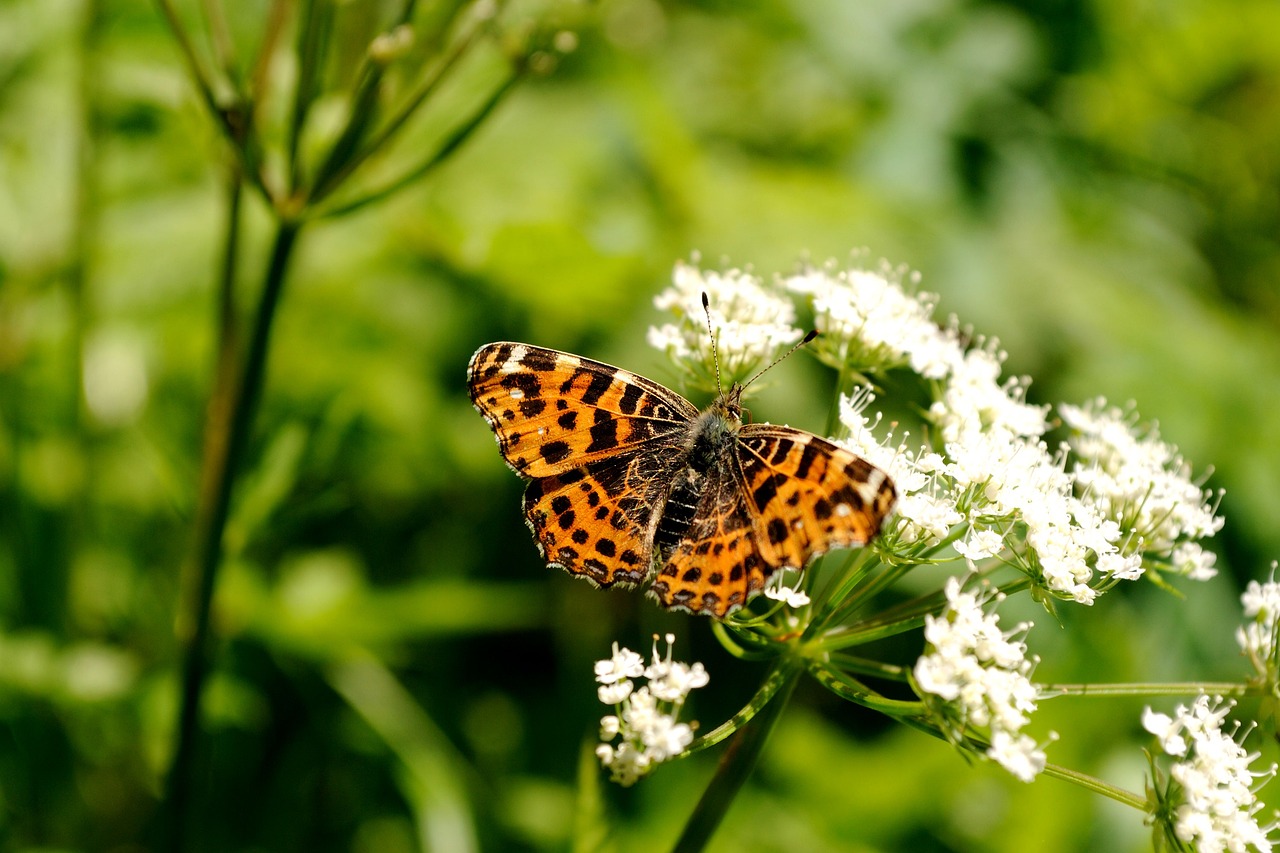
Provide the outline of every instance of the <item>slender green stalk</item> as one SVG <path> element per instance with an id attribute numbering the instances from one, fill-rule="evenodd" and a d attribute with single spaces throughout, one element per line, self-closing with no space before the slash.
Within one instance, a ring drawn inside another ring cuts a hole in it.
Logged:
<path id="1" fill-rule="evenodd" d="M 1148 810 L 1146 798 L 1130 791 L 1110 784 L 1090 775 L 1054 764 L 1046 764 L 1041 775 L 1068 781 L 1078 785 L 1090 791 L 1110 798 L 1144 812 Z"/>
<path id="2" fill-rule="evenodd" d="M 802 670 L 798 660 L 788 659 L 780 662 L 770 678 L 777 677 L 777 684 L 771 698 L 748 723 L 737 731 L 725 752 L 707 788 L 704 792 L 673 849 L 673 853 L 695 853 L 704 849 L 725 816 L 733 801 L 758 761 L 770 734 L 779 719 Z"/>
<path id="3" fill-rule="evenodd" d="M 477 128 L 488 118 L 496 107 L 522 77 L 517 72 L 503 82 L 469 120 L 460 125 L 444 142 L 439 149 L 417 166 L 379 188 L 340 206 L 323 211 L 320 216 L 330 218 L 341 216 L 373 203 L 378 202 L 420 179 L 442 164 L 466 142 Z"/>
<path id="4" fill-rule="evenodd" d="M 890 699 L 870 689 L 849 674 L 816 661 L 809 663 L 809 672 L 818 682 L 839 696 L 853 702 L 897 718 L 922 718 L 926 712 L 924 704 L 918 701 Z"/>
<path id="5" fill-rule="evenodd" d="M 689 755 L 719 743 L 742 728 L 754 718 L 795 675 L 789 667 L 778 666 L 773 669 L 749 702 L 731 718 L 710 732 L 695 739 L 686 750 Z"/>
<path id="6" fill-rule="evenodd" d="M 1240 697 L 1261 692 L 1247 684 L 1231 682 L 1176 682 L 1168 683 L 1063 684 L 1036 685 L 1044 698 L 1060 696 L 1194 696 L 1203 694 L 1225 697 L 1236 696 Z"/>
<path id="7" fill-rule="evenodd" d="M 330 161 L 319 171 L 312 196 L 313 203 L 324 199 L 368 158 L 376 151 L 383 150 L 402 129 L 432 93 L 436 91 L 448 74 L 466 54 L 481 33 L 487 31 L 488 21 L 474 15 L 470 29 L 456 38 L 448 50 L 432 64 L 417 87 L 405 100 L 380 130 L 373 135 L 363 147 L 347 149 L 343 158 L 336 158 L 331 154 Z M 412 176 L 386 192 L 372 194 L 378 199 L 412 178 Z M 489 109 L 481 108 L 480 115 L 488 115 Z M 420 167 L 410 175 L 420 174 L 424 170 Z M 335 144 L 334 155 L 340 149 Z M 439 159 L 438 153 L 433 159 Z M 402 23 L 409 19 L 404 17 Z"/>
<path id="8" fill-rule="evenodd" d="M 167 840 L 164 850 L 183 851 L 195 770 L 200 701 L 210 665 L 211 650 L 210 613 L 234 481 L 248 440 L 254 411 L 264 381 L 267 352 L 272 326 L 300 225 L 287 220 L 278 226 L 239 380 L 226 407 L 210 408 L 206 434 L 205 456 L 191 559 L 184 574 L 184 598 L 178 630 L 183 646 L 183 664 L 178 723 L 165 800 Z"/>

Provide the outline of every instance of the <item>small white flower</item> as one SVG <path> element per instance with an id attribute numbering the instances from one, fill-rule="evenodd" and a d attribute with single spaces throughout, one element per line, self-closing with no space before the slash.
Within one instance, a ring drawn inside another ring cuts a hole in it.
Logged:
<path id="1" fill-rule="evenodd" d="M 601 685 L 597 690 L 599 701 L 607 705 L 616 705 L 626 700 L 632 694 L 633 684 L 630 680 L 622 680 L 609 684 Z"/>
<path id="2" fill-rule="evenodd" d="M 1003 550 L 1005 544 L 1003 535 L 996 530 L 988 529 L 979 530 L 975 529 L 971 531 L 966 539 L 956 542 L 954 547 L 959 555 L 972 562 L 995 556 Z"/>
<path id="3" fill-rule="evenodd" d="M 643 658 L 637 653 L 625 648 L 620 648 L 615 641 L 611 658 L 597 661 L 594 668 L 596 680 L 602 684 L 611 684 L 623 679 L 639 677 L 644 671 Z"/>
<path id="4" fill-rule="evenodd" d="M 778 571 L 764 587 L 764 595 L 770 599 L 782 602 L 792 609 L 802 607 L 810 603 L 809 597 L 798 585 L 794 587 L 785 584 L 786 575 L 795 573 L 786 571 Z M 799 581 L 798 575 L 796 579 L 797 585 Z"/>
<path id="5" fill-rule="evenodd" d="M 1167 754 L 1177 756 L 1185 756 L 1188 746 L 1186 740 L 1181 736 L 1182 722 L 1162 713 L 1156 712 L 1149 707 L 1143 711 L 1142 722 L 1143 728 L 1155 736 L 1160 743 L 1163 751 Z"/>
<path id="6" fill-rule="evenodd" d="M 919 277 L 883 263 L 876 271 L 862 269 L 840 270 L 830 263 L 821 268 L 810 268 L 783 280 L 785 288 L 810 297 L 815 317 L 815 326 L 822 335 L 814 347 L 820 358 L 836 367 L 848 365 L 860 370 L 878 370 L 904 363 L 926 378 L 939 378 L 946 374 L 961 351 L 956 335 L 939 329 L 932 319 L 935 298 L 927 294 L 909 294 L 902 283 L 904 277 L 916 284 Z"/>
<path id="7" fill-rule="evenodd" d="M 1276 566 L 1272 563 L 1272 579 L 1266 582 L 1250 581 L 1241 597 L 1245 617 L 1250 621 L 1237 629 L 1237 640 L 1243 652 L 1249 659 L 1259 676 L 1270 683 L 1277 681 L 1276 667 L 1280 662 L 1277 652 L 1277 626 L 1280 621 L 1280 585 L 1274 578 Z"/>

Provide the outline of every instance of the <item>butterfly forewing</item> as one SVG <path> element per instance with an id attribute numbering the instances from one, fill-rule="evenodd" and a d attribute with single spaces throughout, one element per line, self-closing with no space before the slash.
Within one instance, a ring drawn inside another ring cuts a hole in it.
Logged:
<path id="1" fill-rule="evenodd" d="M 763 549 L 771 569 L 787 566 L 800 570 L 812 558 L 834 548 L 864 544 L 877 533 L 895 501 L 895 490 L 889 478 L 862 458 L 820 437 L 790 428 L 763 424 L 743 426 L 739 434 L 739 459 L 743 478 L 742 487 L 764 541 Z"/>
<path id="2" fill-rule="evenodd" d="M 533 478 L 557 475 L 592 462 L 642 448 L 649 452 L 661 452 L 681 442 L 690 420 L 699 414 L 693 405 L 661 385 L 612 366 L 559 351 L 510 342 L 498 342 L 481 347 L 472 358 L 467 376 L 471 399 L 494 431 L 504 458 L 520 474 Z"/>

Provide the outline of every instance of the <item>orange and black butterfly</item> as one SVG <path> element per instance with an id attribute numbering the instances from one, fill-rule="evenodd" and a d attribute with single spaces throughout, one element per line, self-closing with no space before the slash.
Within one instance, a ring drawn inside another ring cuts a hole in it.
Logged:
<path id="1" fill-rule="evenodd" d="M 526 518 L 547 561 L 602 586 L 645 584 L 662 606 L 720 617 L 745 604 L 781 568 L 803 569 L 808 560 L 833 548 L 864 544 L 875 535 L 895 502 L 895 489 L 887 475 L 858 456 L 818 436 L 789 427 L 742 423 L 741 385 L 734 385 L 703 411 L 662 385 L 624 370 L 564 352 L 519 343 L 501 342 L 482 346 L 471 359 L 467 380 L 471 399 L 495 433 L 503 457 L 518 474 L 530 481 L 522 501 Z"/>

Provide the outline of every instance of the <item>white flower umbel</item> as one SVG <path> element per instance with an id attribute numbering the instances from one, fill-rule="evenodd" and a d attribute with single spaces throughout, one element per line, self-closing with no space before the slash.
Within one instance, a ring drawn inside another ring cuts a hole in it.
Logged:
<path id="1" fill-rule="evenodd" d="M 1274 578 L 1277 565 L 1272 563 L 1272 579 L 1266 582 L 1250 581 L 1241 598 L 1245 616 L 1249 620 L 1237 630 L 1237 639 L 1243 652 L 1249 659 L 1262 682 L 1273 687 L 1280 681 L 1280 637 L 1276 628 L 1280 620 L 1280 585 Z"/>
<path id="2" fill-rule="evenodd" d="M 602 717 L 600 727 L 601 744 L 595 749 L 602 765 L 610 770 L 611 780 L 625 786 L 630 786 L 651 771 L 654 766 L 679 755 L 692 742 L 694 725 L 677 721 L 688 693 L 709 683 L 709 676 L 701 663 L 688 664 L 672 659 L 674 635 L 666 634 L 666 655 L 659 654 L 658 639 L 655 635 L 651 664 L 646 667 L 639 655 L 614 643 L 612 658 L 596 662 L 595 669 L 601 702 L 615 706 L 616 713 Z M 643 676 L 649 682 L 633 690 L 631 679 Z M 625 692 L 618 689 L 621 684 L 626 684 Z"/>
<path id="3" fill-rule="evenodd" d="M 1022 781 L 1029 782 L 1045 767 L 1045 753 L 1033 739 L 1021 733 L 1037 705 L 1038 692 L 1029 677 L 1036 661 L 1027 657 L 1024 637 L 1032 623 L 1021 623 L 1008 633 L 1001 630 L 997 616 L 983 609 L 988 602 L 1001 600 L 1003 596 L 963 591 L 959 578 L 951 577 L 944 586 L 948 607 L 942 616 L 926 616 L 925 628 L 926 652 L 917 662 L 913 672 L 917 693 L 941 716 L 944 729 L 957 740 L 968 734 L 987 735 L 990 745 L 985 754 Z"/>
<path id="4" fill-rule="evenodd" d="M 1170 570 L 1194 580 L 1206 580 L 1216 575 L 1213 554 L 1203 550 L 1197 541 L 1213 536 L 1221 527 L 1224 519 L 1216 515 L 1218 496 L 1192 481 L 1190 467 L 1177 453 L 1176 448 L 1160 440 L 1155 428 L 1138 429 L 1133 411 L 1127 413 L 1099 398 L 1082 407 L 1064 405 L 1057 407 L 1065 423 L 1072 429 L 1071 448 L 1077 461 L 1073 475 L 1083 501 L 1095 508 L 1101 516 L 1116 523 L 1126 552 L 1140 552 L 1168 563 Z"/>
<path id="5" fill-rule="evenodd" d="M 877 270 L 854 269 L 840 270 L 831 262 L 820 268 L 808 268 L 783 280 L 786 289 L 810 297 L 813 306 L 816 328 L 820 334 L 814 349 L 821 359 L 838 368 L 849 367 L 862 373 L 904 363 L 921 376 L 932 379 L 944 377 L 961 351 L 956 334 L 939 329 L 931 319 L 935 298 L 929 294 L 907 292 L 902 283 L 906 277 L 913 286 L 919 281 L 914 273 L 882 263 Z"/>
<path id="6" fill-rule="evenodd" d="M 665 352 L 686 373 L 691 384 L 705 391 L 716 391 L 715 364 L 712 355 L 712 340 L 707 331 L 707 315 L 703 307 L 703 293 L 708 297 L 712 333 L 715 339 L 723 385 L 745 381 L 768 365 L 789 347 L 801 339 L 803 332 L 795 326 L 795 309 L 790 300 L 776 293 L 748 271 L 733 269 L 722 272 L 704 271 L 693 265 L 680 263 L 675 266 L 672 285 L 654 297 L 655 307 L 675 313 L 677 322 L 649 328 L 648 343 Z"/>
<path id="7" fill-rule="evenodd" d="M 930 444 L 912 449 L 905 433 L 884 441 L 873 433 L 880 420 L 865 413 L 873 397 L 866 387 L 841 400 L 840 420 L 849 433 L 842 443 L 891 475 L 900 498 L 885 538 L 919 549 L 960 535 L 954 550 L 971 564 L 997 556 L 1019 569 L 1052 598 L 1089 604 L 1118 581 L 1142 577 L 1148 557 L 1167 570 L 1195 579 L 1212 577 L 1214 556 L 1198 543 L 1221 527 L 1213 498 L 1191 480 L 1188 466 L 1153 432 L 1137 433 L 1123 414 L 1098 402 L 1085 407 L 1063 406 L 1059 411 L 1075 435 L 1069 447 L 1056 450 L 1047 442 L 1048 408 L 1026 402 L 1027 379 L 1001 377 L 1005 354 L 994 341 L 962 335 L 954 321 L 944 326 L 932 320 L 933 297 L 908 293 L 900 273 L 835 270 L 830 266 L 787 278 L 786 287 L 810 297 L 822 336 L 816 345 L 825 359 L 873 375 L 903 367 L 928 380 L 933 393 L 927 416 Z"/>
<path id="8" fill-rule="evenodd" d="M 1262 827 L 1256 818 L 1263 805 L 1256 798 L 1257 789 L 1276 774 L 1275 764 L 1263 771 L 1252 771 L 1249 765 L 1260 756 L 1246 751 L 1241 744 L 1247 732 L 1234 723 L 1229 734 L 1223 731 L 1223 723 L 1234 703 L 1200 695 L 1189 708 L 1179 705 L 1173 716 L 1145 709 L 1142 726 L 1158 738 L 1162 751 L 1175 759 L 1166 778 L 1155 770 L 1153 812 L 1173 837 L 1203 853 L 1255 850 L 1264 853 L 1273 849 L 1270 837 L 1277 827 L 1274 821 Z"/>

